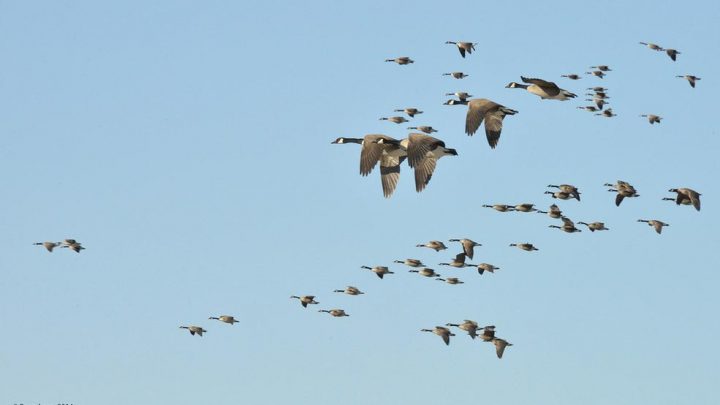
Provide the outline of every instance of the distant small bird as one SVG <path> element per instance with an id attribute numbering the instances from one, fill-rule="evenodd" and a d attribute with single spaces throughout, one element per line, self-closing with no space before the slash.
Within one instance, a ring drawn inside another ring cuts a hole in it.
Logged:
<path id="1" fill-rule="evenodd" d="M 678 75 L 675 77 L 682 78 L 683 78 L 687 80 L 691 86 L 691 87 L 695 88 L 696 81 L 701 80 L 701 78 L 693 75 Z"/>
<path id="2" fill-rule="evenodd" d="M 208 331 L 199 326 L 196 326 L 190 325 L 192 326 L 180 326 L 179 328 L 187 329 L 190 333 L 191 335 L 195 335 L 196 334 L 200 336 L 201 336 Z"/>
<path id="3" fill-rule="evenodd" d="M 68 248 L 78 253 L 85 249 L 81 244 L 73 239 L 66 239 L 60 247 L 63 248 Z"/>
<path id="4" fill-rule="evenodd" d="M 391 117 L 382 117 L 378 120 L 384 120 L 389 121 L 394 123 L 399 124 L 406 122 L 408 122 L 408 120 L 403 117 L 399 116 L 395 116 Z"/>
<path id="5" fill-rule="evenodd" d="M 561 226 L 553 225 L 549 225 L 550 228 L 553 228 L 560 229 L 565 232 L 570 233 L 581 232 L 581 230 L 576 228 L 576 227 L 573 221 L 566 217 L 562 217 L 563 225 Z"/>
<path id="6" fill-rule="evenodd" d="M 659 123 L 661 122 L 662 118 L 662 117 L 652 114 L 643 114 L 639 116 L 647 118 L 650 124 Z"/>
<path id="7" fill-rule="evenodd" d="M 420 259 L 413 259 L 407 258 L 409 259 L 401 260 L 395 260 L 394 263 L 404 264 L 410 267 L 423 267 L 425 266 Z"/>
<path id="8" fill-rule="evenodd" d="M 503 124 L 503 120 L 506 115 L 516 115 L 518 111 L 511 109 L 487 99 L 472 99 L 468 104 L 468 111 L 466 116 L 465 133 L 470 136 L 476 133 L 481 124 L 485 121 L 485 130 L 488 143 L 493 150 L 496 147 L 499 140 Z"/>
<path id="9" fill-rule="evenodd" d="M 508 246 L 515 247 L 517 247 L 522 250 L 529 251 L 535 251 L 540 250 L 533 246 L 535 245 L 528 243 L 522 243 L 516 244 L 518 243 L 513 243 Z"/>
<path id="10" fill-rule="evenodd" d="M 460 100 L 450 99 L 443 103 L 443 105 L 466 105 L 468 104 L 468 100 L 467 99 L 463 100 Z"/>
<path id="11" fill-rule="evenodd" d="M 608 118 L 617 116 L 617 114 L 614 114 L 612 110 L 612 108 L 607 108 L 609 109 L 605 110 L 601 113 L 597 113 L 594 115 L 601 115 Z"/>
<path id="12" fill-rule="evenodd" d="M 577 97 L 577 95 L 566 90 L 559 88 L 555 83 L 535 78 L 527 78 L 521 76 L 521 80 L 525 83 L 530 83 L 527 85 L 519 84 L 513 81 L 504 87 L 509 88 L 519 88 L 527 90 L 529 92 L 538 96 L 542 99 L 549 99 L 565 101 L 566 100 Z"/>
<path id="13" fill-rule="evenodd" d="M 495 331 L 496 327 L 492 325 L 488 325 L 477 329 L 482 329 L 483 333 L 478 336 L 485 342 L 491 342 L 495 337 Z"/>
<path id="14" fill-rule="evenodd" d="M 439 263 L 439 265 L 455 267 L 456 268 L 472 267 L 476 267 L 478 265 L 473 264 L 465 263 L 466 255 L 465 253 L 460 253 L 455 256 L 455 258 L 449 263 Z"/>
<path id="15" fill-rule="evenodd" d="M 446 41 L 446 44 L 453 44 L 457 46 L 460 53 L 463 58 L 465 58 L 466 53 L 470 55 L 474 49 L 475 51 L 475 45 L 478 43 L 466 42 L 462 42 Z"/>
<path id="16" fill-rule="evenodd" d="M 465 283 L 459 280 L 461 279 L 454 277 L 448 277 L 444 279 L 442 278 L 438 278 L 434 279 L 437 280 L 445 282 L 448 284 L 455 285 L 459 284 L 463 284 Z"/>
<path id="17" fill-rule="evenodd" d="M 240 322 L 236 320 L 233 316 L 227 315 L 222 315 L 218 317 L 209 317 L 208 319 L 214 320 L 218 320 L 225 323 L 230 323 L 228 324 L 234 325 L 234 323 Z"/>
<path id="18" fill-rule="evenodd" d="M 571 197 L 570 193 L 568 193 L 561 191 L 554 192 L 552 191 L 545 191 L 544 194 L 548 194 L 552 196 L 552 197 L 556 199 L 567 200 L 571 198 Z"/>
<path id="19" fill-rule="evenodd" d="M 534 208 L 534 204 L 524 203 L 523 204 L 519 204 L 514 207 L 514 211 L 523 212 L 531 212 L 536 211 L 538 210 Z"/>
<path id="20" fill-rule="evenodd" d="M 438 131 L 431 126 L 414 126 L 412 127 L 408 127 L 408 129 L 412 129 L 420 131 L 427 134 L 431 134 Z"/>
<path id="21" fill-rule="evenodd" d="M 481 244 L 466 238 L 460 239 L 449 239 L 449 242 L 458 242 L 462 244 L 464 254 L 469 258 L 472 259 L 474 255 L 474 247 L 478 246 L 482 246 Z"/>
<path id="22" fill-rule="evenodd" d="M 648 225 L 653 227 L 658 234 L 661 234 L 662 230 L 663 227 L 668 226 L 670 225 L 659 220 L 649 220 L 639 219 L 636 221 L 641 222 L 648 223 Z"/>
<path id="23" fill-rule="evenodd" d="M 468 77 L 470 76 L 462 72 L 451 72 L 449 73 L 443 73 L 443 76 L 450 76 L 456 79 L 462 79 L 466 77 Z"/>
<path id="24" fill-rule="evenodd" d="M 606 228 L 603 222 L 594 222 L 590 223 L 582 222 L 578 222 L 578 224 L 581 224 L 586 225 L 591 232 L 599 231 L 604 230 L 608 230 L 610 229 Z"/>
<path id="25" fill-rule="evenodd" d="M 585 99 L 585 101 L 591 101 L 595 103 L 598 109 L 598 110 L 602 110 L 606 104 L 610 104 L 605 100 L 607 99 L 599 97 L 595 97 L 591 99 Z M 595 115 L 599 115 L 601 114 L 597 114 Z"/>
<path id="26" fill-rule="evenodd" d="M 420 109 L 410 107 L 410 108 L 399 109 L 395 109 L 394 112 L 403 112 L 405 113 L 412 118 L 413 117 L 418 114 L 422 114 L 424 112 L 419 110 Z"/>
<path id="27" fill-rule="evenodd" d="M 563 217 L 562 212 L 556 204 L 552 204 L 549 208 L 549 211 L 542 211 L 538 210 L 537 213 L 546 214 L 552 218 L 558 219 Z M 555 193 L 551 192 L 549 193 L 553 194 Z"/>
<path id="28" fill-rule="evenodd" d="M 506 347 L 511 346 L 512 346 L 512 344 L 503 339 L 498 338 L 494 338 L 491 343 L 495 344 L 497 357 L 501 359 L 502 357 Z"/>
<path id="29" fill-rule="evenodd" d="M 474 96 L 466 92 L 456 92 L 454 93 L 447 93 L 444 95 L 449 96 L 455 95 L 460 101 L 464 101 L 471 97 L 473 97 Z"/>
<path id="30" fill-rule="evenodd" d="M 573 80 L 578 80 L 582 77 L 576 74 L 567 74 L 565 75 L 561 75 L 561 77 L 564 77 Z"/>
<path id="31" fill-rule="evenodd" d="M 591 90 L 595 92 L 600 92 L 604 93 L 607 92 L 608 89 L 603 87 L 591 87 L 586 89 L 587 90 Z"/>
<path id="32" fill-rule="evenodd" d="M 330 310 L 320 310 L 317 312 L 321 312 L 328 313 L 334 317 L 346 317 L 351 316 L 342 309 L 332 309 Z"/>
<path id="33" fill-rule="evenodd" d="M 348 295 L 353 295 L 353 296 L 365 294 L 356 287 L 352 286 L 348 286 L 344 289 L 337 289 L 333 292 L 344 293 Z"/>
<path id="34" fill-rule="evenodd" d="M 569 194 L 574 198 L 579 201 L 580 201 L 580 193 L 576 187 L 572 185 L 568 184 L 552 185 L 552 184 L 547 186 L 547 187 L 552 188 L 557 188 L 561 191 Z"/>
<path id="35" fill-rule="evenodd" d="M 376 274 L 380 279 L 383 279 L 385 274 L 394 274 L 394 272 L 390 271 L 389 271 L 388 267 L 384 266 L 377 266 L 373 267 L 365 266 L 361 266 L 361 268 L 370 270 Z"/>
<path id="36" fill-rule="evenodd" d="M 612 71 L 609 67 L 608 65 L 599 65 L 595 66 L 590 66 L 591 69 L 596 69 L 603 72 Z"/>
<path id="37" fill-rule="evenodd" d="M 477 337 L 477 330 L 480 329 L 477 322 L 470 320 L 466 320 L 461 324 L 446 323 L 446 326 L 452 326 L 457 327 L 462 330 L 466 331 L 471 338 L 474 339 Z"/>
<path id="38" fill-rule="evenodd" d="M 422 276 L 427 277 L 440 277 L 441 275 L 435 272 L 433 269 L 429 268 L 424 268 L 419 270 L 415 269 L 414 270 L 410 270 L 407 272 L 417 273 Z"/>
<path id="39" fill-rule="evenodd" d="M 477 265 L 477 268 L 478 272 L 481 276 L 484 272 L 488 271 L 486 272 L 494 273 L 494 271 L 500 269 L 500 268 L 488 263 L 481 263 Z"/>
<path id="40" fill-rule="evenodd" d="M 48 241 L 44 242 L 37 242 L 32 244 L 42 246 L 49 252 L 53 252 L 53 249 L 61 245 L 61 242 L 50 242 Z"/>
<path id="41" fill-rule="evenodd" d="M 421 329 L 421 331 L 426 332 L 431 332 L 441 337 L 447 346 L 448 344 L 449 346 L 451 336 L 455 336 L 448 328 L 440 326 L 436 326 L 435 328 L 431 329 Z"/>
<path id="42" fill-rule="evenodd" d="M 672 59 L 670 60 L 676 61 L 677 54 L 678 55 L 682 53 L 674 49 L 666 49 L 666 54 Z"/>
<path id="43" fill-rule="evenodd" d="M 399 65 L 405 65 L 410 64 L 415 62 L 410 58 L 408 57 L 398 57 L 396 58 L 390 59 L 386 59 L 385 62 L 393 62 L 398 64 Z"/>
<path id="44" fill-rule="evenodd" d="M 664 51 L 664 49 L 660 46 L 653 43 L 640 42 L 638 43 L 647 46 L 649 49 L 657 51 Z"/>
<path id="45" fill-rule="evenodd" d="M 585 72 L 586 74 L 591 75 L 598 77 L 602 79 L 605 75 L 604 71 L 596 70 L 595 71 L 587 72 Z"/>
<path id="46" fill-rule="evenodd" d="M 318 304 L 320 303 L 314 300 L 315 296 L 310 295 L 296 296 L 292 295 L 294 296 L 290 296 L 291 299 L 298 299 L 301 305 L 306 308 L 308 304 Z"/>
<path id="47" fill-rule="evenodd" d="M 605 186 L 610 187 L 608 191 L 617 193 L 615 201 L 616 206 L 620 207 L 619 206 L 625 197 L 639 197 L 639 195 L 634 187 L 628 183 L 619 179 L 615 184 L 605 183 Z"/>
<path id="48" fill-rule="evenodd" d="M 593 112 L 600 111 L 600 109 L 595 106 L 580 106 L 575 108 L 582 109 L 583 109 L 587 111 Z"/>
<path id="49" fill-rule="evenodd" d="M 418 247 L 424 247 L 432 249 L 436 251 L 437 252 L 438 251 L 447 249 L 443 242 L 435 240 L 428 242 L 424 244 L 419 244 L 415 246 Z"/>
<path id="50" fill-rule="evenodd" d="M 482 205 L 482 207 L 495 209 L 496 211 L 503 212 L 514 211 L 514 207 L 509 205 L 503 204 L 496 204 L 492 205 Z"/>
<path id="51" fill-rule="evenodd" d="M 701 194 L 692 189 L 686 188 L 673 188 L 668 191 L 677 193 L 676 201 L 675 199 L 677 205 L 683 204 L 689 202 L 692 204 L 697 211 L 700 211 L 701 205 L 700 198 Z"/>

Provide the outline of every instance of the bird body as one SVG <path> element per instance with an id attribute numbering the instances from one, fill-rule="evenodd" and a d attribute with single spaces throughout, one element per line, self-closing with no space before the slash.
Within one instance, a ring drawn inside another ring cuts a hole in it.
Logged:
<path id="1" fill-rule="evenodd" d="M 422 114 L 423 112 L 416 108 L 410 107 L 409 108 L 399 109 L 394 110 L 394 112 L 403 112 L 407 114 L 408 116 L 413 117 L 418 114 Z"/>
<path id="2" fill-rule="evenodd" d="M 701 194 L 689 188 L 674 188 L 669 190 L 669 192 L 676 192 L 677 194 L 676 201 L 675 199 L 677 205 L 691 203 L 697 211 L 700 211 L 701 205 L 700 198 Z"/>
<path id="3" fill-rule="evenodd" d="M 334 317 L 346 317 L 351 316 L 342 309 L 332 309 L 330 310 L 320 310 L 317 312 L 321 312 L 328 313 Z"/>
<path id="4" fill-rule="evenodd" d="M 409 270 L 409 272 L 417 273 L 422 276 L 427 277 L 440 277 L 441 275 L 437 273 L 432 269 L 428 268 L 422 268 L 424 269 L 416 270 L 418 269 L 413 270 Z"/>
<path id="5" fill-rule="evenodd" d="M 535 78 L 527 78 L 521 76 L 521 80 L 525 83 L 529 83 L 529 85 L 525 85 L 514 82 L 509 83 L 505 88 L 519 88 L 527 90 L 529 92 L 538 96 L 542 99 L 548 99 L 565 101 L 566 100 L 577 97 L 577 95 L 566 90 L 559 88 L 555 83 Z"/>
<path id="6" fill-rule="evenodd" d="M 436 252 L 438 251 L 447 249 L 443 242 L 435 240 L 431 241 L 427 242 L 429 243 L 415 245 L 417 246 L 415 247 L 426 247 L 435 250 Z"/>
<path id="7" fill-rule="evenodd" d="M 495 204 L 493 205 L 482 205 L 482 207 L 491 208 L 495 209 L 496 211 L 503 212 L 514 211 L 514 207 L 509 205 L 503 204 Z"/>
<path id="8" fill-rule="evenodd" d="M 594 222 L 590 223 L 582 222 L 578 222 L 578 224 L 581 224 L 586 225 L 591 232 L 599 231 L 604 230 L 608 230 L 610 229 L 606 228 L 603 222 Z"/>
<path id="9" fill-rule="evenodd" d="M 49 252 L 53 252 L 53 249 L 61 245 L 61 242 L 50 242 L 48 241 L 44 242 L 37 242 L 32 244 L 42 246 Z"/>
<path id="10" fill-rule="evenodd" d="M 477 266 L 473 264 L 465 263 L 465 259 L 466 257 L 465 253 L 460 253 L 456 255 L 456 257 L 449 263 L 439 263 L 439 265 L 455 267 L 455 268 L 472 267 Z"/>
<path id="11" fill-rule="evenodd" d="M 494 271 L 500 269 L 500 268 L 488 263 L 481 263 L 477 265 L 478 272 L 481 276 L 484 272 L 488 271 L 486 272 L 494 273 Z"/>
<path id="12" fill-rule="evenodd" d="M 639 116 L 647 118 L 650 124 L 658 123 L 659 125 L 660 121 L 661 123 L 662 117 L 652 114 L 643 114 Z"/>
<path id="13" fill-rule="evenodd" d="M 365 294 L 356 287 L 352 286 L 348 286 L 344 289 L 338 289 L 333 291 L 335 292 L 344 293 L 348 295 L 353 295 L 353 296 Z"/>
<path id="14" fill-rule="evenodd" d="M 203 337 L 203 333 L 208 331 L 201 328 L 203 327 L 197 326 L 192 325 L 190 326 L 180 326 L 180 328 L 186 329 L 190 332 L 191 336 L 196 334 Z"/>
<path id="15" fill-rule="evenodd" d="M 687 80 L 692 88 L 695 88 L 696 82 L 696 81 L 701 80 L 701 78 L 693 75 L 678 75 L 675 77 L 682 78 L 683 78 Z"/>
<path id="16" fill-rule="evenodd" d="M 306 308 L 308 304 L 318 304 L 320 303 L 314 300 L 315 296 L 310 295 L 296 296 L 295 297 L 294 295 L 289 297 L 292 298 L 298 299 L 301 305 Z"/>
<path id="17" fill-rule="evenodd" d="M 218 317 L 210 317 L 207 319 L 218 320 L 222 322 L 232 324 L 239 322 L 233 316 L 227 315 L 222 315 Z"/>
<path id="18" fill-rule="evenodd" d="M 506 115 L 513 115 L 519 112 L 487 99 L 473 99 L 468 102 L 468 111 L 466 117 L 465 133 L 470 136 L 476 133 L 481 124 L 485 121 L 485 130 L 487 139 L 489 144 L 492 149 L 496 147 L 502 130 L 503 120 Z"/>
<path id="19" fill-rule="evenodd" d="M 458 242 L 462 244 L 464 254 L 469 258 L 472 259 L 474 254 L 474 247 L 478 246 L 482 246 L 482 245 L 469 239 L 465 238 L 461 239 L 451 239 L 448 241 L 453 242 Z"/>
<path id="20" fill-rule="evenodd" d="M 376 274 L 380 279 L 383 279 L 385 274 L 394 274 L 394 272 L 390 271 L 389 271 L 388 267 L 384 266 L 377 266 L 373 267 L 365 266 L 361 266 L 361 268 L 370 270 Z"/>
<path id="21" fill-rule="evenodd" d="M 466 331 L 471 338 L 474 339 L 477 337 L 477 331 L 479 327 L 477 322 L 470 320 L 464 320 L 463 323 L 459 324 L 447 323 L 446 326 L 452 326 L 457 327 L 462 330 Z"/>
<path id="22" fill-rule="evenodd" d="M 535 245 L 528 243 L 513 243 L 509 245 L 512 247 L 517 247 L 522 250 L 529 251 L 535 251 L 540 250 L 533 246 Z"/>
<path id="23" fill-rule="evenodd" d="M 638 222 L 641 222 L 648 223 L 649 226 L 653 227 L 658 234 L 662 234 L 662 228 L 670 225 L 659 220 L 654 220 L 656 219 L 650 220 L 638 219 Z"/>
<path id="24" fill-rule="evenodd" d="M 402 56 L 404 57 L 390 58 L 392 59 L 386 59 L 385 62 L 393 62 L 398 64 L 399 65 L 405 65 L 410 64 L 415 62 L 411 59 L 412 58 Z"/>
<path id="25" fill-rule="evenodd" d="M 421 329 L 421 331 L 426 332 L 431 332 L 441 337 L 447 346 L 448 344 L 449 346 L 451 336 L 455 336 L 448 328 L 441 326 L 436 326 L 435 328 L 431 329 Z"/>
<path id="26" fill-rule="evenodd" d="M 475 51 L 475 46 L 477 43 L 468 42 L 464 42 L 446 41 L 446 44 L 453 44 L 457 46 L 460 53 L 463 58 L 465 58 L 466 54 L 471 54 L 474 49 Z"/>
<path id="27" fill-rule="evenodd" d="M 466 77 L 468 77 L 470 76 L 462 72 L 451 72 L 449 73 L 443 73 L 443 76 L 450 76 L 456 79 L 462 79 Z"/>

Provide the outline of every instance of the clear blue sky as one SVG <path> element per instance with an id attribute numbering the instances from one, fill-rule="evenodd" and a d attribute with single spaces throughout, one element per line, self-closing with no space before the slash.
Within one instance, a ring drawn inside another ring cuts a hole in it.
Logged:
<path id="1" fill-rule="evenodd" d="M 477 401 L 505 404 L 716 404 L 720 357 L 717 239 L 720 139 L 716 117 L 720 5 L 713 1 L 689 2 L 394 2 L 2 1 L 0 5 L 0 186 L 3 191 L 0 242 L 0 321 L 4 329 L 0 352 L 0 404 L 256 403 L 381 404 Z M 401 139 L 409 125 L 431 125 L 460 156 L 443 158 L 427 189 L 418 195 L 406 165 L 393 198 L 383 199 L 377 171 L 365 179 L 358 175 L 359 147 L 329 144 L 335 137 L 382 133 Z M 547 226 L 556 222 L 538 214 L 502 213 L 479 207 L 489 203 L 534 203 L 545 209 L 551 203 L 545 185 L 570 182 L 581 188 L 583 200 L 558 203 L 574 221 L 604 221 L 611 231 L 569 235 Z M 497 150 L 490 150 L 482 132 L 471 138 L 464 135 L 465 107 L 443 107 L 444 93 L 463 90 L 520 111 L 507 119 Z M 503 87 L 521 75 L 544 78 L 581 95 L 588 86 L 607 85 L 616 117 L 608 120 L 574 108 L 583 101 L 544 101 L 524 91 Z M 419 330 L 465 319 L 497 325 L 498 335 L 515 344 L 498 361 L 491 346 L 458 334 L 447 348 L 438 337 Z M 459 252 L 457 243 L 440 253 L 414 247 L 418 243 L 466 236 L 482 243 L 473 262 L 490 262 L 502 268 L 495 275 L 435 266 Z M 445 276 L 458 276 L 467 283 L 456 287 L 420 277 L 392 260 L 419 257 Z M 686 186 L 703 193 L 702 212 L 663 201 L 669 188 Z M 602 183 L 619 179 L 633 183 L 642 195 L 617 207 Z M 80 255 L 63 249 L 50 254 L 32 242 L 77 238 L 87 248 Z M 409 105 L 426 111 L 409 124 L 397 125 L 377 119 Z M 614 69 L 605 79 L 564 80 L 560 74 L 583 73 L 599 63 Z M 645 40 L 682 51 L 677 62 L 637 44 Z M 463 60 L 447 39 L 479 42 L 476 52 Z M 381 280 L 359 266 L 386 264 L 397 273 Z M 659 236 L 637 218 L 658 218 L 672 225 Z M 321 304 L 305 310 L 289 295 L 313 294 Z M 336 320 L 316 309 L 342 307 L 352 316 Z M 509 242 L 534 242 L 541 251 L 529 253 L 508 247 Z M 201 324 L 209 333 L 198 339 L 177 326 Z M 356 298 L 331 291 L 354 284 L 367 294 Z M 221 314 L 234 314 L 241 322 L 233 326 L 206 319 Z M 410 67 L 384 63 L 384 59 L 407 55 L 416 60 Z M 652 127 L 638 114 L 661 114 L 665 121 Z M 674 75 L 702 76 L 695 90 Z M 459 81 L 440 74 L 460 70 L 471 76 Z"/>

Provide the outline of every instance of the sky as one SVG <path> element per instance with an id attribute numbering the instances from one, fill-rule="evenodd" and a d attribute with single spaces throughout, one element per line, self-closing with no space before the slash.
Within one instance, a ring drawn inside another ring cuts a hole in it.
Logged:
<path id="1" fill-rule="evenodd" d="M 0 352 L 0 404 L 254 403 L 375 404 L 458 402 L 565 404 L 716 403 L 720 359 L 718 309 L 717 203 L 720 142 L 716 112 L 720 5 L 716 2 L 505 2 L 155 1 L 0 1 L 0 185 L 3 191 L 0 242 L 0 319 L 4 330 Z M 403 165 L 399 185 L 391 199 L 383 198 L 377 170 L 367 177 L 358 176 L 359 145 L 331 145 L 335 138 L 381 133 L 400 139 L 411 125 L 432 125 L 458 156 L 442 158 L 426 190 L 416 194 L 410 169 Z M 464 91 L 520 111 L 506 118 L 497 150 L 490 150 L 481 129 L 473 138 L 464 134 L 466 107 L 441 105 L 453 91 Z M 558 221 L 533 213 L 498 213 L 481 205 L 532 203 L 545 210 L 554 201 L 573 221 L 603 221 L 610 231 L 569 234 L 548 227 Z M 450 345 L 421 329 L 468 319 L 497 326 L 497 335 L 513 343 L 499 360 L 492 346 L 457 332 Z M 549 80 L 581 96 L 568 102 L 545 100 L 505 85 L 523 75 Z M 487 262 L 502 268 L 494 274 L 440 267 L 461 250 L 450 238 L 470 238 L 480 243 L 472 263 Z M 590 86 L 607 86 L 616 117 L 605 118 L 577 109 Z M 392 260 L 418 257 L 444 276 L 460 277 L 466 284 L 452 286 L 414 274 Z M 660 200 L 678 186 L 702 192 L 702 211 Z M 620 179 L 632 183 L 641 195 L 618 206 L 602 184 Z M 545 193 L 547 184 L 572 183 L 582 191 L 582 201 L 555 201 Z M 63 248 L 50 253 L 32 243 L 75 238 L 87 248 L 80 255 Z M 411 105 L 425 111 L 401 126 L 377 119 Z M 639 40 L 681 50 L 677 62 L 638 44 Z M 476 51 L 464 59 L 447 41 L 477 41 Z M 381 280 L 362 266 L 388 265 L 396 273 Z M 583 74 L 598 63 L 613 68 L 603 80 Z M 658 235 L 638 218 L 663 220 L 671 226 Z M 290 295 L 315 295 L 320 304 L 304 309 Z M 443 239 L 450 249 L 438 253 L 415 245 Z M 332 292 L 350 284 L 367 293 L 356 297 Z M 209 331 L 202 337 L 192 336 L 180 325 L 200 325 Z M 318 309 L 344 308 L 351 317 L 333 318 Z M 207 317 L 232 314 L 240 323 L 230 326 Z M 404 67 L 383 60 L 408 55 L 416 62 Z M 507 245 L 532 242 L 540 251 L 528 253 Z M 675 75 L 701 76 L 695 90 Z M 662 115 L 663 123 L 651 126 L 640 114 Z M 441 73 L 461 70 L 471 76 L 457 81 Z M 559 77 L 569 72 L 584 75 L 578 82 Z"/>

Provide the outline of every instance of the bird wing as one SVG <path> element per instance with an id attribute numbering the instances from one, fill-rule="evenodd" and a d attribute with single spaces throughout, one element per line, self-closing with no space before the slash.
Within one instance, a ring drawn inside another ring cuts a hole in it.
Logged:
<path id="1" fill-rule="evenodd" d="M 381 160 L 380 166 L 381 180 L 384 195 L 387 199 L 392 195 L 398 183 L 400 174 L 400 159 L 390 154 L 383 154 Z"/>
<path id="2" fill-rule="evenodd" d="M 495 339 L 494 343 L 496 347 L 496 353 L 498 358 L 502 358 L 504 351 L 507 345 L 504 341 L 496 340 Z"/>
<path id="3" fill-rule="evenodd" d="M 661 234 L 663 226 L 663 224 L 662 223 L 658 221 L 654 221 L 652 224 L 652 225 L 657 233 L 660 234 Z"/>
<path id="4" fill-rule="evenodd" d="M 555 83 L 536 78 L 527 78 L 521 76 L 521 80 L 526 83 L 534 84 L 542 88 L 546 92 L 548 96 L 555 96 L 560 93 L 560 89 Z"/>
<path id="5" fill-rule="evenodd" d="M 464 251 L 464 255 L 471 259 L 473 258 L 474 254 L 474 244 L 471 242 L 473 241 L 465 240 L 462 243 L 463 249 Z"/>
<path id="6" fill-rule="evenodd" d="M 465 58 L 466 52 L 466 51 L 462 46 L 458 46 L 459 51 L 462 57 Z"/>
<path id="7" fill-rule="evenodd" d="M 468 110 L 466 118 L 466 122 L 465 133 L 470 136 L 474 134 L 482 123 L 485 116 L 494 103 L 485 99 L 473 99 L 468 104 Z"/>
<path id="8" fill-rule="evenodd" d="M 682 194 L 686 197 L 684 198 L 689 198 L 692 204 L 697 211 L 700 211 L 701 207 L 700 198 L 700 194 L 693 190 L 687 189 L 683 189 L 684 193 Z M 679 194 L 678 197 L 679 199 Z"/>
<path id="9" fill-rule="evenodd" d="M 496 147 L 499 140 L 502 128 L 503 120 L 505 115 L 501 110 L 497 110 L 493 112 L 488 112 L 485 116 L 485 130 L 487 139 L 490 146 L 493 150 Z"/>
<path id="10" fill-rule="evenodd" d="M 436 167 L 437 161 L 432 152 L 428 152 L 427 156 L 417 164 L 414 169 L 416 189 L 417 192 L 421 192 L 426 186 L 429 182 Z"/>
<path id="11" fill-rule="evenodd" d="M 624 195 L 620 193 L 617 193 L 615 200 L 615 205 L 619 207 L 619 206 L 623 200 L 624 199 Z"/>
<path id="12" fill-rule="evenodd" d="M 370 174 L 381 157 L 384 149 L 384 145 L 373 142 L 383 138 L 389 138 L 382 135 L 377 135 L 371 134 L 364 137 L 361 151 L 360 164 L 360 174 L 363 176 Z"/>
<path id="13" fill-rule="evenodd" d="M 454 260 L 456 262 L 463 263 L 465 262 L 466 254 L 467 253 L 461 253 L 457 254 Z"/>
<path id="14" fill-rule="evenodd" d="M 426 158 L 428 154 L 439 145 L 444 147 L 445 146 L 444 142 L 425 134 L 417 133 L 411 133 L 408 137 L 408 143 L 407 150 L 409 166 L 413 168 L 421 161 Z"/>
<path id="15" fill-rule="evenodd" d="M 445 333 L 441 335 L 441 336 L 446 345 L 449 345 L 450 339 L 449 333 Z"/>

